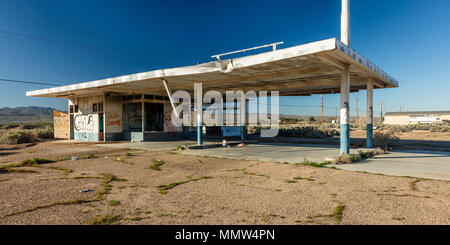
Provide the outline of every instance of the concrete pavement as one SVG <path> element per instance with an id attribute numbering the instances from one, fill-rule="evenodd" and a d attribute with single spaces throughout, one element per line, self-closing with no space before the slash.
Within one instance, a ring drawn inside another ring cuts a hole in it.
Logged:
<path id="1" fill-rule="evenodd" d="M 249 144 L 244 147 L 236 147 L 226 148 L 222 147 L 218 148 L 188 150 L 182 151 L 182 154 L 186 154 L 202 156 L 211 156 L 241 160 L 254 160 L 276 162 L 289 163 L 293 164 L 308 161 L 320 163 L 324 162 L 324 157 L 334 157 L 339 155 L 339 146 L 310 145 L 302 144 L 276 143 L 261 143 L 257 144 Z M 351 153 L 355 153 L 358 151 L 352 148 Z"/>
<path id="2" fill-rule="evenodd" d="M 347 170 L 359 171 L 397 176 L 408 176 L 422 178 L 446 180 L 450 180 L 450 152 L 422 151 L 394 151 L 389 154 L 377 156 L 374 158 L 359 163 L 343 165 L 331 165 L 337 168 Z"/>
<path id="3" fill-rule="evenodd" d="M 407 176 L 423 178 L 446 180 L 450 180 L 450 152 L 422 151 L 394 151 L 389 154 L 377 156 L 373 158 L 359 163 L 342 165 L 328 165 L 340 169 L 398 176 Z M 274 143 L 261 143 L 257 144 L 248 144 L 243 147 L 195 149 L 186 149 L 178 153 L 201 156 L 208 156 L 240 160 L 252 160 L 287 163 L 293 164 L 308 161 L 320 163 L 324 162 L 324 157 L 331 157 L 339 155 L 339 146 L 308 145 L 304 144 Z M 128 142 L 101 144 L 101 146 L 136 149 L 151 151 L 170 150 L 174 149 L 179 145 L 188 145 L 195 144 L 195 141 L 165 141 L 161 142 Z M 357 149 L 352 149 L 350 153 L 356 153 Z"/>

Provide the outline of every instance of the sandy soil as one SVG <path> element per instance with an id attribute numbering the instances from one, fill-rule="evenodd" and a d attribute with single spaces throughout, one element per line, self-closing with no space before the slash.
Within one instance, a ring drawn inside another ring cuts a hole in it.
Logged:
<path id="1" fill-rule="evenodd" d="M 122 224 L 450 224 L 450 182 L 386 176 L 307 166 L 251 161 L 241 161 L 181 155 L 171 152 L 151 152 L 101 147 L 94 144 L 80 143 L 45 142 L 32 146 L 19 145 L 15 147 L 0 145 L 0 164 L 4 165 L 35 157 L 54 159 L 93 154 L 99 158 L 61 161 L 34 167 L 20 167 L 36 171 L 32 173 L 0 173 L 0 224 L 86 224 L 96 217 L 121 215 L 115 223 Z M 111 188 L 102 200 L 96 201 L 96 193 L 104 188 L 102 173 L 108 173 L 127 181 L 110 181 Z M 180 183 L 163 194 L 156 186 Z M 148 168 L 155 160 L 161 160 L 160 171 Z M 82 204 L 66 204 L 77 199 L 94 201 Z M 111 200 L 119 201 L 119 205 L 111 205 Z M 79 193 L 90 188 L 91 192 Z M 343 212 L 340 218 L 339 209 Z"/>

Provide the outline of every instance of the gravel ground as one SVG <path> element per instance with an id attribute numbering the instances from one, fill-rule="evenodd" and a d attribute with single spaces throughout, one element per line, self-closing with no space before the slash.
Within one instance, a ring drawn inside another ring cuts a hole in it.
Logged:
<path id="1" fill-rule="evenodd" d="M 0 173 L 0 224 L 87 224 L 95 218 L 117 216 L 113 223 L 122 224 L 349 224 L 450 224 L 450 182 L 386 176 L 307 166 L 251 161 L 243 161 L 183 155 L 168 151 L 151 152 L 103 147 L 88 143 L 72 143 L 51 141 L 29 146 L 25 145 L 11 146 L 0 145 L 0 165 L 15 163 L 34 157 L 56 159 L 94 155 L 98 158 L 60 161 L 33 167 L 22 167 L 17 169 L 36 171 L 31 173 Z M 104 172 L 126 180 L 110 182 L 111 187 L 100 201 L 95 193 L 104 190 Z M 175 185 L 161 193 L 157 186 L 171 184 Z M 159 171 L 148 167 L 156 162 L 162 163 Z M 90 200 L 89 203 L 73 203 L 74 200 Z M 80 194 L 85 188 L 93 191 Z"/>

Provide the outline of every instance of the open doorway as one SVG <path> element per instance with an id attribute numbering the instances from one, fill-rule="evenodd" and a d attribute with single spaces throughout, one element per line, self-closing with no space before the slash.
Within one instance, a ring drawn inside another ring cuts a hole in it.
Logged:
<path id="1" fill-rule="evenodd" d="M 164 112 L 164 104 L 160 103 L 145 103 L 145 131 L 153 131 L 160 132 L 164 131 L 164 120 L 163 116 Z"/>

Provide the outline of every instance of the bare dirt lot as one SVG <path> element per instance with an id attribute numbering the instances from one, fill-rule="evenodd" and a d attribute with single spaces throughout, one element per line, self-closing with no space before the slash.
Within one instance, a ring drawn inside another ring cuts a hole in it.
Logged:
<path id="1" fill-rule="evenodd" d="M 0 224 L 301 224 L 450 224 L 450 183 L 446 181 L 429 180 L 403 177 L 395 177 L 300 165 L 252 161 L 243 161 L 182 155 L 175 152 L 161 151 L 155 152 L 103 147 L 89 143 L 71 143 L 51 141 L 30 145 L 0 145 L 0 197 Z M 10 166 L 31 158 L 46 158 L 56 161 L 50 163 L 28 164 L 18 167 Z M 73 156 L 78 156 L 78 160 L 69 160 Z"/>

